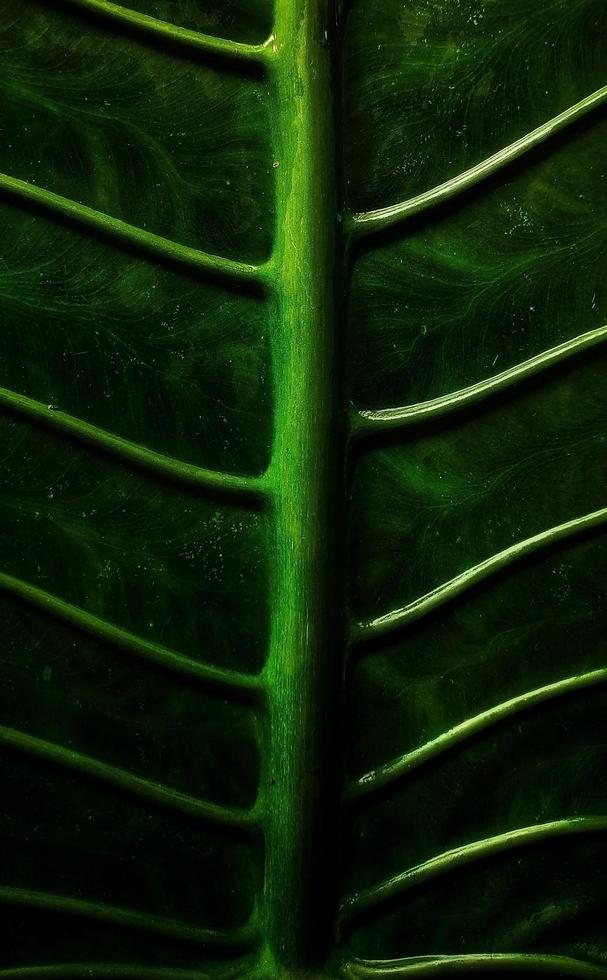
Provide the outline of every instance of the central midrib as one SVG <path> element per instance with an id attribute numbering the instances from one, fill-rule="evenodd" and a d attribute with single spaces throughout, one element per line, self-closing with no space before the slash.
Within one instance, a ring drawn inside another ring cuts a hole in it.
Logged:
<path id="1" fill-rule="evenodd" d="M 272 976 L 293 977 L 318 967 L 330 950 L 334 937 L 338 861 L 337 834 L 343 634 L 342 623 L 342 533 L 339 519 L 343 511 L 344 414 L 341 393 L 342 362 L 335 302 L 341 286 L 342 247 L 338 221 L 337 133 L 335 108 L 334 21 L 331 0 L 276 0 L 275 53 L 269 75 L 272 100 L 277 201 L 276 237 L 273 264 L 278 285 L 270 325 L 275 393 L 275 427 L 271 481 L 274 488 L 274 524 L 271 639 L 266 671 L 269 711 L 263 795 L 266 805 L 264 928 Z"/>

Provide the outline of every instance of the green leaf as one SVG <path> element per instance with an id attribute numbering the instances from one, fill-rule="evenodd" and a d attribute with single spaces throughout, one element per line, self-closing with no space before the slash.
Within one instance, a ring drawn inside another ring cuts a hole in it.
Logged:
<path id="1" fill-rule="evenodd" d="M 606 977 L 607 760 L 605 372 L 607 325 L 605 269 L 606 11 L 601 0 L 130 0 L 4 0 L 0 68 L 4 137 L 0 150 L 0 424 L 2 431 L 0 606 L 4 640 L 0 743 L 3 944 L 0 980 L 97 977 L 118 980 L 283 980 L 500 974 Z"/>

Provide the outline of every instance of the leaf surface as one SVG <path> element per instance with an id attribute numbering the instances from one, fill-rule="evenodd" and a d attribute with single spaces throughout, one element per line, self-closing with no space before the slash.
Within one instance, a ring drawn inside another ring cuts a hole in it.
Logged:
<path id="1" fill-rule="evenodd" d="M 253 980 L 472 975 L 607 976 L 604 916 L 607 845 L 604 576 L 607 571 L 605 469 L 607 298 L 604 273 L 607 16 L 600 0 L 349 0 L 232 0 L 195 3 L 190 0 L 5 0 L 0 66 L 4 139 L 0 148 L 0 426 L 2 431 L 0 604 L 4 641 L 0 734 L 3 947 L 0 978 L 105 977 L 144 980 L 249 977 Z"/>

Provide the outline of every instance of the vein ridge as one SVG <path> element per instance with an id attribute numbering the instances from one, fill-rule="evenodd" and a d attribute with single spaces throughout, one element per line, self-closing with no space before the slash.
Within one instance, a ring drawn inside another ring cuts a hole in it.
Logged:
<path id="1" fill-rule="evenodd" d="M 29 201 L 54 214 L 59 214 L 86 228 L 98 231 L 128 245 L 136 247 L 156 259 L 167 260 L 189 268 L 203 272 L 219 280 L 234 284 L 247 283 L 263 286 L 268 284 L 267 265 L 254 265 L 214 255 L 163 237 L 104 213 L 26 181 L 0 172 L 0 189 L 20 199 Z"/>
<path id="2" fill-rule="evenodd" d="M 507 953 L 473 953 L 465 954 L 409 957 L 400 959 L 388 960 L 352 959 L 342 966 L 342 975 L 349 980 L 362 980 L 366 978 L 387 978 L 392 977 L 465 975 L 469 972 L 529 972 L 578 978 L 582 980 L 600 980 L 607 977 L 607 967 L 577 958 L 552 954 L 511 952 Z"/>
<path id="3" fill-rule="evenodd" d="M 354 414 L 354 434 L 381 432 L 404 427 L 430 419 L 443 417 L 462 407 L 482 401 L 564 361 L 607 340 L 607 325 L 586 332 L 532 357 L 497 374 L 461 389 L 434 398 L 404 406 L 373 410 L 360 410 Z"/>
<path id="4" fill-rule="evenodd" d="M 607 667 L 572 676 L 523 693 L 468 718 L 418 747 L 380 766 L 350 783 L 348 795 L 350 799 L 365 797 L 415 771 L 481 732 L 511 717 L 550 700 L 581 690 L 607 683 Z"/>
<path id="5" fill-rule="evenodd" d="M 0 572 L 0 591 L 35 608 L 48 615 L 122 652 L 159 665 L 177 674 L 208 685 L 234 697 L 259 697 L 263 690 L 259 677 L 204 664 L 152 641 L 138 636 L 118 626 L 107 622 L 79 607 L 11 575 Z"/>
<path id="6" fill-rule="evenodd" d="M 271 38 L 262 44 L 249 44 L 216 37 L 195 30 L 184 28 L 107 0 L 62 0 L 66 4 L 99 14 L 115 25 L 126 25 L 137 29 L 146 34 L 170 41 L 190 49 L 208 54 L 227 57 L 238 62 L 254 62 L 263 63 L 269 55 Z"/>
<path id="7" fill-rule="evenodd" d="M 93 901 L 54 893 L 0 884 L 0 903 L 22 907 L 28 907 L 67 914 L 100 921 L 113 926 L 123 927 L 202 945 L 223 949 L 252 946 L 256 938 L 256 933 L 251 924 L 231 930 L 208 929 L 181 921 L 137 910 L 114 906 L 98 901 Z"/>
<path id="8" fill-rule="evenodd" d="M 36 400 L 0 386 L 0 407 L 16 413 L 33 423 L 43 425 L 75 439 L 90 447 L 108 453 L 122 462 L 134 464 L 157 476 L 170 479 L 179 484 L 199 489 L 239 496 L 256 498 L 264 496 L 265 482 L 263 477 L 243 477 L 200 467 L 154 451 L 69 414 L 47 406 Z"/>
<path id="9" fill-rule="evenodd" d="M 607 101 L 607 89 L 606 85 L 517 140 L 460 174 L 440 184 L 411 198 L 390 206 L 369 211 L 350 214 L 347 223 L 350 234 L 357 237 L 386 229 L 455 197 L 492 175 Z"/>
<path id="10" fill-rule="evenodd" d="M 109 764 L 90 756 L 4 725 L 0 725 L 0 745 L 45 760 L 73 771 L 78 772 L 124 791 L 138 798 L 146 800 L 189 817 L 193 817 L 214 825 L 234 829 L 252 827 L 254 823 L 253 815 L 247 811 L 211 803 Z"/>
<path id="11" fill-rule="evenodd" d="M 401 627 L 418 621 L 433 611 L 468 591 L 477 584 L 496 574 L 510 565 L 556 543 L 593 528 L 600 528 L 607 524 L 607 506 L 588 514 L 555 526 L 525 539 L 497 553 L 469 568 L 417 599 L 400 608 L 355 627 L 353 642 L 360 643 L 390 634 Z"/>
<path id="12" fill-rule="evenodd" d="M 342 905 L 341 913 L 344 919 L 351 918 L 429 881 L 478 861 L 538 842 L 581 834 L 607 833 L 607 816 L 594 815 L 567 818 L 514 829 L 488 838 L 475 841 L 443 852 L 379 884 L 349 896 Z"/>

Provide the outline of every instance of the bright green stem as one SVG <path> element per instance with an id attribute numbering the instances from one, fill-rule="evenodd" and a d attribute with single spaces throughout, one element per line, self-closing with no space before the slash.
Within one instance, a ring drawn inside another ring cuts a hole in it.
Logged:
<path id="1" fill-rule="evenodd" d="M 276 389 L 275 439 L 271 475 L 275 493 L 275 527 L 273 595 L 274 620 L 266 675 L 269 693 L 270 729 L 266 791 L 272 798 L 268 806 L 266 912 L 272 977 L 304 976 L 307 965 L 321 960 L 330 944 L 335 909 L 326 868 L 334 866 L 335 782 L 334 759 L 337 689 L 341 677 L 340 632 L 334 611 L 341 605 L 337 580 L 339 541 L 335 518 L 342 452 L 337 414 L 335 293 L 338 280 L 338 207 L 336 187 L 336 151 L 331 54 L 333 20 L 329 0 L 278 0 L 276 7 L 275 56 L 271 77 L 276 103 L 275 166 L 277 181 L 276 267 L 278 280 L 273 330 L 275 335 L 274 374 Z"/>

